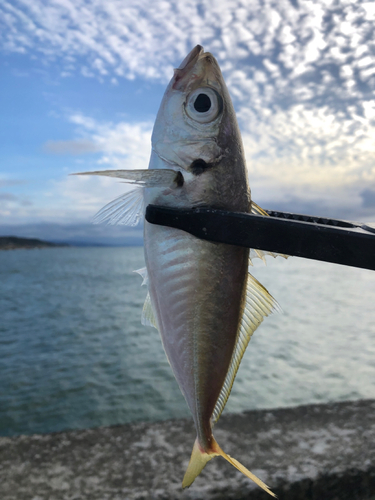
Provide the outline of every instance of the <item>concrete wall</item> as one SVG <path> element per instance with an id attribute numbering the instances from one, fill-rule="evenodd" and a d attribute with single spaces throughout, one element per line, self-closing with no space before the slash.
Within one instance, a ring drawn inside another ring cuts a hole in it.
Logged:
<path id="1" fill-rule="evenodd" d="M 53 434 L 0 438 L 0 500 L 76 500 L 80 499 L 101 500 L 220 500 L 259 500 L 271 498 L 220 457 L 212 460 L 190 489 L 182 490 L 180 484 L 186 468 L 195 436 L 191 420 L 171 420 L 152 424 L 140 423 L 104 428 L 65 432 Z M 215 437 L 225 451 L 240 461 L 268 484 L 278 495 L 280 500 L 375 500 L 375 400 L 326 404 L 284 409 L 245 412 L 240 414 L 224 415 L 215 429 Z"/>

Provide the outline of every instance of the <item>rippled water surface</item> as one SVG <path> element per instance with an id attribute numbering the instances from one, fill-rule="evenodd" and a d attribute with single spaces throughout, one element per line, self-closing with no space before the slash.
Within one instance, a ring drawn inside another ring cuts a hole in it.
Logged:
<path id="1" fill-rule="evenodd" d="M 166 360 L 157 330 L 140 324 L 141 311 L 146 292 L 134 270 L 143 267 L 143 248 L 65 248 L 0 252 L 0 434 L 40 433 L 71 429 L 123 423 L 138 420 L 155 420 L 188 415 L 188 410 Z M 284 313 L 267 318 L 254 335 L 242 363 L 226 411 L 299 405 L 303 403 L 332 401 L 375 397 L 375 272 L 293 258 L 285 260 L 268 258 L 266 268 L 260 260 L 255 261 L 254 274 L 269 290 L 280 303 Z"/>

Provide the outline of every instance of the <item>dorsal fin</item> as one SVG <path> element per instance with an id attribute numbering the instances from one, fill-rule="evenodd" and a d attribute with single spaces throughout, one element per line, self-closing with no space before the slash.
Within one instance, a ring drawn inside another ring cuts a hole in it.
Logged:
<path id="1" fill-rule="evenodd" d="M 251 213 L 256 215 L 269 216 L 269 214 L 252 200 L 251 203 Z"/>
<path id="2" fill-rule="evenodd" d="M 251 249 L 249 257 L 249 265 L 253 267 L 252 258 L 260 258 L 266 264 L 265 256 L 267 255 L 271 256 L 275 258 L 279 256 L 287 259 L 289 255 L 282 254 L 256 249 Z M 269 217 L 269 214 L 252 200 L 251 203 L 251 214 L 264 216 Z"/>
<path id="3" fill-rule="evenodd" d="M 264 286 L 259 283 L 249 272 L 246 287 L 246 296 L 244 310 L 237 337 L 236 343 L 230 364 L 224 383 L 217 401 L 211 419 L 213 425 L 217 422 L 225 406 L 228 399 L 241 361 L 245 351 L 253 333 L 267 315 L 275 311 L 281 309 L 277 302 L 269 293 Z"/>
<path id="4" fill-rule="evenodd" d="M 253 267 L 252 259 L 256 258 L 260 258 L 265 264 L 267 263 L 265 257 L 266 256 L 270 256 L 274 258 L 278 257 L 282 257 L 286 259 L 289 257 L 288 255 L 267 251 L 256 249 L 252 249 L 251 247 L 249 257 L 249 265 Z"/>

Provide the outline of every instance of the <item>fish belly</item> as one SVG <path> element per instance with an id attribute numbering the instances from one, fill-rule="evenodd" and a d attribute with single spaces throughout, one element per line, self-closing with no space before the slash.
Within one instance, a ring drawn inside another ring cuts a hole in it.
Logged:
<path id="1" fill-rule="evenodd" d="M 178 383 L 194 418 L 200 444 L 203 448 L 208 447 L 211 434 L 210 419 L 229 367 L 243 310 L 248 261 L 248 250 L 240 247 L 203 241 L 181 230 L 153 225 L 145 222 L 145 256 L 149 279 L 149 289 L 151 300 L 166 354 Z"/>

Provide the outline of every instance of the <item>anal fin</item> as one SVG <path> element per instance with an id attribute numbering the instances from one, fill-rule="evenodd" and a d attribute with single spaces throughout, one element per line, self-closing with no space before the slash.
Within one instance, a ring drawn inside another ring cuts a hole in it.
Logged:
<path id="1" fill-rule="evenodd" d="M 225 380 L 217 401 L 211 419 L 213 425 L 217 422 L 225 406 L 228 399 L 238 370 L 243 356 L 253 334 L 265 317 L 275 311 L 280 311 L 281 309 L 276 300 L 272 297 L 264 286 L 249 273 L 247 278 L 245 304 L 242 318 L 240 324 L 235 346 L 232 357 Z"/>
<path id="2" fill-rule="evenodd" d="M 144 267 L 133 271 L 141 276 L 143 281 L 142 282 L 141 286 L 148 285 L 148 272 L 146 267 Z"/>
<path id="3" fill-rule="evenodd" d="M 157 329 L 158 329 L 158 325 L 156 317 L 153 309 L 151 300 L 149 292 L 148 291 L 146 298 L 143 308 L 142 312 L 141 323 L 146 326 L 152 326 Z"/>

